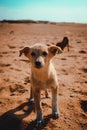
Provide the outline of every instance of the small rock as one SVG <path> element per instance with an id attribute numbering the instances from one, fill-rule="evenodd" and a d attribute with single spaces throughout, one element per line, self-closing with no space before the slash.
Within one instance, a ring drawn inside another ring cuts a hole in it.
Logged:
<path id="1" fill-rule="evenodd" d="M 70 97 L 74 97 L 75 95 L 76 94 L 72 93 L 71 92 Z"/>

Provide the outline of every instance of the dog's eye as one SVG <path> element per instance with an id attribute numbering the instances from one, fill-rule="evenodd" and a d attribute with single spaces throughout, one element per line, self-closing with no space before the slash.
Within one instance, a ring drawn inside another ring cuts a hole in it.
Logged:
<path id="1" fill-rule="evenodd" d="M 47 55 L 47 51 L 46 53 L 45 51 L 41 54 L 46 57 Z"/>
<path id="2" fill-rule="evenodd" d="M 34 57 L 35 55 L 34 51 L 33 53 L 32 51 L 31 56 Z"/>

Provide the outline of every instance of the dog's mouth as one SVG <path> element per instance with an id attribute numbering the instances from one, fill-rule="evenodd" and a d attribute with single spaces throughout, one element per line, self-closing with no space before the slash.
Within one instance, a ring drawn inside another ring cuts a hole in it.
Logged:
<path id="1" fill-rule="evenodd" d="M 41 66 L 35 66 L 35 68 L 39 69 L 43 67 Z"/>

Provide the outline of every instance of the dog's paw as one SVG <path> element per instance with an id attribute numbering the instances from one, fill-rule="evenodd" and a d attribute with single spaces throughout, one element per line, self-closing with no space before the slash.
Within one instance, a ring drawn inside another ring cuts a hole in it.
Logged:
<path id="1" fill-rule="evenodd" d="M 46 98 L 50 98 L 52 97 L 48 94 L 46 94 L 45 96 Z"/>
<path id="2" fill-rule="evenodd" d="M 59 113 L 53 113 L 53 119 L 57 119 L 61 116 L 60 115 Z"/>
<path id="3" fill-rule="evenodd" d="M 37 128 L 40 129 L 44 126 L 44 121 L 42 120 L 38 121 L 37 122 Z"/>
<path id="4" fill-rule="evenodd" d="M 29 101 L 32 105 L 34 102 L 34 98 L 30 98 Z"/>

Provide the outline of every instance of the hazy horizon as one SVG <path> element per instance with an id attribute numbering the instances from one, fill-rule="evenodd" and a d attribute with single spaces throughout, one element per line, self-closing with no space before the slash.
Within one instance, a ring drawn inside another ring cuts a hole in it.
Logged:
<path id="1" fill-rule="evenodd" d="M 57 0 L 43 0 L 45 1 L 37 0 L 17 0 L 13 1 L 9 0 L 3 0 L 1 1 L 0 2 L 0 21 L 3 20 L 33 20 L 37 21 L 39 20 L 43 21 L 60 22 L 66 22 L 83 23 L 87 23 L 87 14 L 86 16 L 87 10 L 87 0 L 61 0 L 63 1 Z"/>

